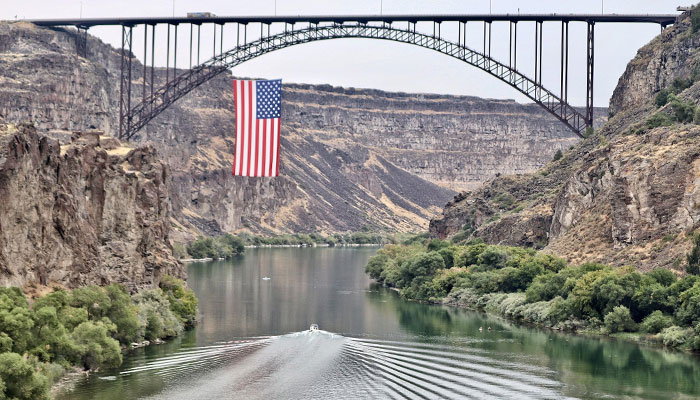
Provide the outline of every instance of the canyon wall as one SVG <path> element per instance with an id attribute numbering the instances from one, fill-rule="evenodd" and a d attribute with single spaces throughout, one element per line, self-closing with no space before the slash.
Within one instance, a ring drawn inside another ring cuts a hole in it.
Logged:
<path id="1" fill-rule="evenodd" d="M 152 147 L 131 148 L 122 146 L 118 141 L 95 132 L 72 136 L 71 142 L 61 145 L 59 141 L 38 135 L 34 126 L 8 124 L 0 120 L 0 249 L 0 285 L 22 286 L 33 284 L 74 287 L 92 284 L 124 283 L 131 291 L 156 284 L 164 274 L 185 278 L 185 268 L 173 258 L 169 240 L 171 211 L 170 207 L 171 175 L 168 166 L 161 162 Z"/>

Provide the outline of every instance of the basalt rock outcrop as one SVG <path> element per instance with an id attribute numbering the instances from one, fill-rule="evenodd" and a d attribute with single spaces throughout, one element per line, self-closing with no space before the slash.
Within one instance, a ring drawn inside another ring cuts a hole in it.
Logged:
<path id="1" fill-rule="evenodd" d="M 168 166 L 161 162 L 152 147 L 124 148 L 118 141 L 95 132 L 75 135 L 67 144 L 37 134 L 36 129 L 29 125 L 14 126 L 0 121 L 0 245 L 0 285 L 60 285 L 70 288 L 90 284 L 124 283 L 131 290 L 157 285 L 162 275 L 167 274 L 183 278 L 186 274 L 183 265 L 173 258 L 169 243 L 171 175 Z"/>
<path id="2" fill-rule="evenodd" d="M 538 107 L 504 100 L 486 100 L 470 97 L 408 94 L 321 86 L 285 84 L 284 103 L 281 175 L 278 179 L 231 178 L 234 123 L 231 74 L 222 74 L 179 100 L 137 135 L 136 141 L 153 145 L 173 170 L 173 236 L 182 242 L 201 234 L 215 234 L 245 229 L 256 232 L 339 231 L 370 229 L 420 231 L 457 190 L 473 188 L 497 174 L 527 173 L 543 165 L 559 149 L 566 149 L 578 141 L 569 130 Z M 120 57 L 116 50 L 89 35 L 86 59 L 76 54 L 74 31 L 38 28 L 26 23 L 1 23 L 0 34 L 0 113 L 10 122 L 33 120 L 40 132 L 57 137 L 65 136 L 73 130 L 98 129 L 115 136 L 117 125 Z M 133 74 L 134 100 L 140 97 L 143 68 L 135 61 Z M 156 80 L 162 83 L 165 77 L 162 70 L 155 70 Z"/>
<path id="3" fill-rule="evenodd" d="M 622 265 L 629 264 L 645 269 L 661 266 L 681 271 L 691 244 L 687 237 L 700 226 L 700 126 L 697 121 L 660 126 L 646 123 L 652 115 L 659 113 L 675 118 L 673 105 L 656 106 L 655 94 L 672 84 L 673 79 L 697 80 L 692 71 L 700 71 L 700 33 L 692 31 L 687 12 L 674 27 L 668 29 L 640 50 L 623 75 L 611 101 L 611 109 L 615 115 L 604 127 L 563 155 L 562 159 L 548 164 L 536 173 L 495 178 L 476 191 L 459 195 L 445 207 L 442 215 L 431 221 L 430 232 L 437 237 L 480 237 L 491 243 L 544 247 L 546 251 L 562 256 L 575 263 L 594 261 Z M 679 92 L 677 98 L 688 104 L 700 104 L 700 82 Z"/>

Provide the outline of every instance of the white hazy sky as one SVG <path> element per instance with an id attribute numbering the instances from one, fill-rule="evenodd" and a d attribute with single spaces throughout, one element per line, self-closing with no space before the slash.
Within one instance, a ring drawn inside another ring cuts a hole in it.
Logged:
<path id="1" fill-rule="evenodd" d="M 232 70 L 238 76 L 265 78 L 281 78 L 288 82 L 321 83 L 350 87 L 374 88 L 394 91 L 454 94 L 528 101 L 512 88 L 483 72 L 462 62 L 429 50 L 410 45 L 367 39 L 340 39 L 300 45 L 277 51 L 245 63 Z M 605 13 L 674 13 L 681 0 L 606 0 L 601 4 L 600 0 L 387 0 L 356 0 L 350 1 L 328 0 L 198 0 L 0 0 L 0 19 L 66 18 L 85 17 L 181 16 L 192 11 L 207 11 L 220 15 L 275 15 L 280 15 L 379 14 L 380 10 L 387 14 L 472 13 L 499 13 L 600 13 L 602 6 Z M 597 24 L 596 29 L 596 59 L 595 106 L 606 106 L 619 77 L 638 49 L 660 32 L 659 26 L 652 24 Z M 571 23 L 570 28 L 570 66 L 569 99 L 576 105 L 585 104 L 585 23 Z M 558 94 L 560 83 L 559 73 L 561 25 L 557 23 L 544 23 L 544 61 L 543 80 L 546 87 Z M 518 68 L 530 76 L 534 73 L 534 23 L 519 24 Z M 494 23 L 492 55 L 507 62 L 508 52 L 508 23 Z M 116 47 L 120 46 L 120 29 L 116 27 L 95 27 L 88 31 Z M 481 26 L 475 23 L 468 30 L 468 45 L 477 51 L 482 47 Z M 211 27 L 202 27 L 202 61 L 211 54 L 213 41 Z M 235 27 L 231 24 L 224 32 L 224 48 L 235 44 Z M 140 29 L 134 37 L 134 52 L 139 58 L 143 57 L 143 37 Z M 457 25 L 444 23 L 442 30 L 443 37 L 457 39 Z M 189 63 L 187 49 L 182 45 L 178 58 L 178 67 Z M 180 26 L 180 45 L 188 43 L 189 27 Z M 156 65 L 165 65 L 165 52 L 157 45 Z M 255 38 L 258 25 L 250 25 L 249 38 Z M 165 38 L 164 27 L 156 30 L 156 40 Z M 432 25 L 426 24 L 422 29 L 432 32 Z"/>

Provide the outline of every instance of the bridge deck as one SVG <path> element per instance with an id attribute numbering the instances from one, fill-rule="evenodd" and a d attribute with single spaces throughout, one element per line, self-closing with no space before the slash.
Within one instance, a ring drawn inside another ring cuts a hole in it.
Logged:
<path id="1" fill-rule="evenodd" d="M 201 18 L 175 17 L 114 18 L 53 19 L 37 19 L 28 21 L 40 26 L 75 26 L 86 27 L 110 25 L 122 25 L 131 26 L 145 24 L 192 24 L 215 23 L 219 24 L 232 23 L 296 23 L 309 22 L 313 23 L 330 22 L 418 22 L 426 21 L 431 22 L 463 22 L 478 21 L 495 22 L 499 21 L 524 22 L 530 21 L 547 22 L 551 21 L 609 23 L 655 23 L 664 26 L 674 24 L 678 14 L 426 14 L 424 15 L 340 15 L 276 16 L 217 16 Z"/>

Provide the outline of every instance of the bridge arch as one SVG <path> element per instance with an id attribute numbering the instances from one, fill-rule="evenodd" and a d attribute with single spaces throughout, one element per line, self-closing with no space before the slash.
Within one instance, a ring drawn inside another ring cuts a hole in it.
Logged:
<path id="1" fill-rule="evenodd" d="M 431 35 L 408 29 L 400 29 L 387 25 L 377 26 L 359 23 L 335 23 L 323 26 L 313 25 L 300 29 L 286 31 L 243 44 L 214 57 L 178 76 L 153 92 L 137 105 L 127 110 L 120 111 L 120 138 L 130 139 L 151 120 L 176 101 L 200 85 L 231 68 L 273 51 L 301 44 L 324 40 L 347 38 L 362 38 L 386 40 L 414 45 L 433 50 L 460 60 L 489 74 L 511 86 L 556 117 L 576 134 L 582 138 L 587 126 L 585 117 L 573 107 L 537 82 L 515 69 L 471 48 Z"/>

